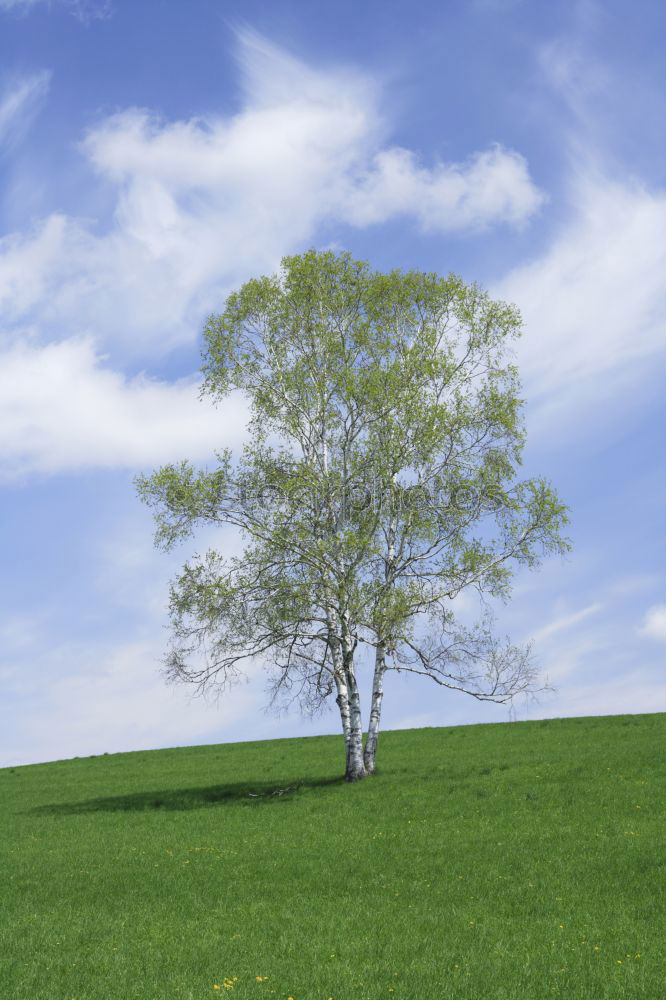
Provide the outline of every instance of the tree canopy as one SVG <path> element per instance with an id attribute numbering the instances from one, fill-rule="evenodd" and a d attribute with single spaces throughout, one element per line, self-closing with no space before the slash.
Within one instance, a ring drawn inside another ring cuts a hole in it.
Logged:
<path id="1" fill-rule="evenodd" d="M 239 676 L 244 662 L 259 659 L 269 671 L 271 704 L 297 701 L 307 712 L 320 712 L 335 693 L 345 742 L 347 779 L 354 780 L 374 771 L 385 673 L 392 670 L 408 671 L 483 700 L 504 702 L 539 685 L 531 651 L 494 637 L 490 614 L 482 613 L 476 627 L 463 626 L 455 612 L 455 599 L 466 587 L 492 598 L 508 599 L 514 569 L 535 566 L 545 554 L 567 551 L 565 507 L 546 478 L 518 479 L 524 436 L 518 371 L 511 361 L 511 341 L 520 334 L 521 318 L 515 306 L 492 300 L 483 290 L 456 277 L 417 272 L 378 273 L 346 253 L 312 251 L 283 259 L 279 274 L 249 281 L 228 297 L 223 313 L 209 317 L 204 330 L 203 392 L 219 401 L 233 390 L 242 390 L 252 407 L 246 443 L 238 456 L 222 449 L 211 468 L 196 469 L 186 460 L 137 479 L 138 494 L 155 511 L 157 544 L 167 549 L 191 535 L 198 524 L 235 525 L 246 544 L 241 557 L 226 557 L 215 549 L 189 559 L 171 586 L 172 642 L 165 660 L 168 678 L 223 690 Z M 363 648 L 371 651 L 373 683 L 365 747 L 359 681 Z"/>

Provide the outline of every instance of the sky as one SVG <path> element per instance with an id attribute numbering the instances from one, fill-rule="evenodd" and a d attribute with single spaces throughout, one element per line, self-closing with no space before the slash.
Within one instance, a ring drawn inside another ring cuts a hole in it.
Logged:
<path id="1" fill-rule="evenodd" d="M 134 494 L 133 476 L 182 457 L 205 465 L 215 449 L 242 444 L 247 413 L 243 398 L 231 397 L 216 409 L 198 398 L 202 324 L 244 280 L 277 271 L 282 256 L 315 248 L 347 249 L 379 270 L 406 268 L 459 274 L 520 307 L 525 332 L 517 348 L 528 434 L 523 474 L 547 476 L 570 508 L 572 552 L 516 575 L 512 600 L 497 609 L 497 628 L 517 642 L 529 641 L 553 691 L 509 708 L 481 703 L 421 678 L 387 674 L 382 726 L 389 729 L 557 717 L 666 711 L 666 600 L 665 539 L 666 453 L 666 121 L 665 6 L 657 0 L 559 0 L 551 4 L 504 0 L 312 4 L 302 0 L 191 0 L 186 4 L 146 0 L 0 0 L 0 766 L 142 749 L 338 732 L 337 708 L 314 720 L 268 713 L 261 664 L 252 665 L 247 680 L 215 702 L 165 684 L 159 670 L 168 639 L 168 582 L 193 550 L 239 551 L 239 539 L 230 531 L 204 533 L 168 554 L 154 549 L 151 516 Z"/>

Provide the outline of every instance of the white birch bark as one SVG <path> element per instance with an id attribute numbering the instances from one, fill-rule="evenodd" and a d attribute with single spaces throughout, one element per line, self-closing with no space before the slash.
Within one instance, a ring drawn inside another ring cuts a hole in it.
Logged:
<path id="1" fill-rule="evenodd" d="M 345 778 L 354 772 L 357 753 L 352 750 L 353 733 L 351 701 L 346 668 L 346 658 L 343 652 L 343 646 L 339 638 L 338 625 L 338 617 L 330 604 L 327 609 L 329 637 L 334 667 L 334 676 L 337 692 L 336 702 L 339 708 L 344 739 L 346 763 L 345 768 Z M 321 448 L 323 472 L 326 477 L 328 471 L 328 449 L 326 439 L 324 413 L 322 408 L 319 436 Z"/>
<path id="2" fill-rule="evenodd" d="M 385 645 L 381 640 L 377 645 L 376 650 L 371 705 L 366 744 L 364 754 L 364 763 L 367 774 L 372 774 L 375 770 L 375 762 L 382 702 L 383 696 L 383 677 L 385 669 Z"/>
<path id="3" fill-rule="evenodd" d="M 386 667 L 386 640 L 380 636 L 376 646 L 375 662 L 370 712 L 364 759 L 367 774 L 374 774 L 382 702 L 383 698 L 383 677 Z M 387 541 L 387 553 L 385 567 L 385 580 L 388 586 L 392 581 L 395 558 L 396 517 L 392 515 L 389 525 Z M 396 478 L 395 473 L 393 477 L 394 483 Z"/>
<path id="4" fill-rule="evenodd" d="M 347 683 L 349 690 L 350 724 L 349 755 L 346 777 L 348 781 L 358 780 L 366 776 L 366 771 L 363 756 L 363 744 L 362 739 L 363 731 L 360 694 L 354 672 L 353 663 L 350 663 L 346 671 Z"/>
<path id="5" fill-rule="evenodd" d="M 346 679 L 341 648 L 338 639 L 333 639 L 331 643 L 334 666 L 334 676 L 337 692 L 336 702 L 340 712 L 346 755 L 346 766 L 345 773 L 349 773 L 351 761 L 351 719 L 349 691 Z"/>
<path id="6" fill-rule="evenodd" d="M 348 682 L 347 661 L 350 648 L 339 636 L 340 626 L 339 619 L 333 607 L 330 603 L 327 608 L 327 619 L 329 635 L 329 643 L 333 664 L 333 674 L 337 692 L 336 702 L 339 708 L 344 739 L 346 760 L 345 777 L 353 771 L 352 758 L 352 720 L 350 691 Z"/>
<path id="7" fill-rule="evenodd" d="M 344 664 L 344 673 L 349 695 L 350 724 L 349 747 L 346 780 L 351 781 L 358 780 L 366 776 L 366 772 L 363 757 L 363 728 L 360 695 L 354 668 L 354 653 L 356 644 L 349 633 L 346 621 L 343 621 L 342 648 Z"/>
<path id="8" fill-rule="evenodd" d="M 349 632 L 347 615 L 343 614 L 341 618 L 329 605 L 327 611 L 328 625 L 332 648 L 335 681 L 338 694 L 336 700 L 340 710 L 346 753 L 346 780 L 354 781 L 366 776 L 363 755 L 363 728 L 360 695 L 354 669 L 354 653 L 356 644 Z M 329 466 L 329 458 L 326 434 L 326 407 L 321 407 L 319 437 L 321 449 L 323 473 L 327 477 Z M 344 571 L 344 557 L 341 565 L 337 567 L 340 572 Z M 346 476 L 346 451 L 343 445 L 345 465 Z M 341 527 L 337 522 L 336 531 Z"/>

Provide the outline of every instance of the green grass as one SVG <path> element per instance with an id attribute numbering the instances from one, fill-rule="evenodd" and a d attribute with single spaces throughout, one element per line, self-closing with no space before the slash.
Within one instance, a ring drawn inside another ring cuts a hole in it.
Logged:
<path id="1" fill-rule="evenodd" d="M 655 714 L 388 732 L 380 736 L 378 775 L 351 786 L 337 779 L 343 763 L 341 737 L 320 737 L 113 755 L 0 770 L 0 998 L 75 1000 L 142 998 L 174 1000 L 220 996 L 305 1000 L 399 998 L 458 1000 L 660 998 L 666 996 L 664 892 L 664 758 L 666 714 Z"/>

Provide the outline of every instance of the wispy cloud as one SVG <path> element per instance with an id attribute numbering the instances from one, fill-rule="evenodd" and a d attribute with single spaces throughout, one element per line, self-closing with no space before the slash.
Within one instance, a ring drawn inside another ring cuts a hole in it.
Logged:
<path id="1" fill-rule="evenodd" d="M 39 3 L 44 2 L 44 0 L 0 0 L 0 11 L 25 11 Z"/>
<path id="2" fill-rule="evenodd" d="M 632 387 L 653 375 L 654 366 L 666 359 L 666 191 L 654 191 L 634 181 L 613 181 L 602 175 L 586 173 L 575 179 L 568 218 L 545 250 L 529 262 L 514 269 L 494 290 L 501 296 L 519 304 L 527 330 L 518 348 L 518 358 L 533 411 L 533 428 L 552 428 L 554 421 L 563 433 L 580 423 L 581 415 L 600 411 L 602 402 L 614 397 L 614 413 L 622 420 L 621 398 L 633 400 Z M 605 421 L 613 416 L 603 409 Z"/>
<path id="3" fill-rule="evenodd" d="M 539 706 L 538 710 L 529 713 L 534 717 L 566 717 L 663 712 L 666 708 L 666 686 L 663 671 L 657 664 L 653 668 L 627 669 L 625 661 L 622 669 L 610 677 L 602 675 L 580 674 L 567 684 L 565 696 L 552 704 Z"/>
<path id="4" fill-rule="evenodd" d="M 102 639 L 55 641 L 50 638 L 13 659 L 13 667 L 0 669 L 3 685 L 3 744 L 0 750 L 0 767 L 78 756 L 207 743 L 277 738 L 284 735 L 284 725 L 274 713 L 265 713 L 267 699 L 261 663 L 250 663 L 244 670 L 247 680 L 230 687 L 219 699 L 195 697 L 191 688 L 166 685 L 160 671 L 164 650 L 164 634 L 159 627 L 115 641 Z M 335 731 L 335 722 L 303 719 L 299 724 L 303 735 Z M 20 700 L 23 707 L 18 727 L 11 706 Z"/>
<path id="5" fill-rule="evenodd" d="M 0 0 L 0 11 L 11 12 L 15 14 L 25 14 L 38 5 L 62 7 L 83 23 L 87 23 L 96 19 L 105 19 L 111 16 L 113 12 L 112 0 Z"/>
<path id="6" fill-rule="evenodd" d="M 537 630 L 531 637 L 534 642 L 540 642 L 549 637 L 579 624 L 587 619 L 603 610 L 604 606 L 601 602 L 596 602 L 577 611 L 558 618 Z"/>
<path id="7" fill-rule="evenodd" d="M 13 147 L 20 138 L 25 134 L 49 89 L 51 75 L 47 70 L 41 72 L 11 79 L 7 82 L 0 92 L 0 151 Z"/>
<path id="8" fill-rule="evenodd" d="M 653 105 L 646 101 L 646 80 L 639 96 L 627 98 L 625 78 L 619 75 L 617 63 L 607 61 L 598 41 L 608 29 L 608 11 L 595 0 L 581 0 L 571 6 L 568 29 L 536 48 L 537 69 L 533 111 L 543 115 L 544 103 L 549 109 L 549 126 L 556 138 L 563 165 L 561 191 L 550 200 L 556 227 L 540 250 L 505 276 L 492 290 L 519 305 L 525 319 L 525 336 L 518 346 L 518 360 L 531 406 L 531 432 L 543 439 L 556 427 L 562 440 L 625 421 L 627 412 L 635 410 L 638 385 L 646 398 L 656 370 L 666 362 L 666 189 L 663 184 L 643 182 L 634 170 L 625 169 L 616 150 L 622 147 L 627 129 L 635 126 L 637 107 L 646 104 L 645 127 L 650 129 Z"/>
<path id="9" fill-rule="evenodd" d="M 601 62 L 593 57 L 585 40 L 585 32 L 580 28 L 572 35 L 553 38 L 538 50 L 538 59 L 541 71 L 551 87 L 566 104 L 579 124 L 588 122 L 591 116 L 587 113 L 596 99 L 607 91 L 611 84 L 609 72 Z"/>
<path id="10" fill-rule="evenodd" d="M 236 713 L 250 713 L 250 702 L 258 696 L 245 687 L 238 688 L 223 707 L 201 701 L 188 706 L 188 692 L 168 688 L 159 674 L 159 662 L 163 651 L 158 641 L 134 639 L 123 643 L 83 642 L 53 643 L 50 649 L 43 647 L 34 655 L 32 670 L 50 683 L 42 690 L 35 690 L 30 699 L 31 710 L 24 717 L 21 731 L 14 733 L 9 718 L 0 766 L 81 755 L 141 749 L 199 741 L 223 731 Z"/>
<path id="11" fill-rule="evenodd" d="M 641 627 L 639 629 L 639 634 L 657 640 L 666 642 L 666 603 L 651 606 L 645 614 Z"/>

